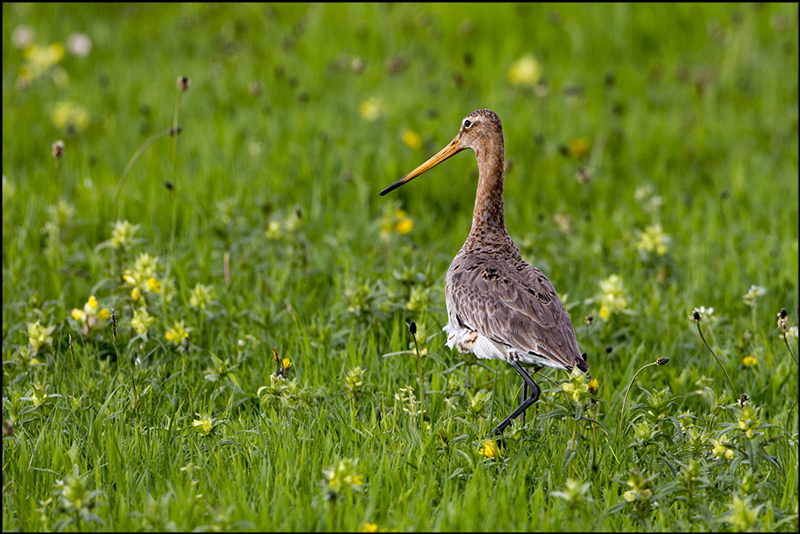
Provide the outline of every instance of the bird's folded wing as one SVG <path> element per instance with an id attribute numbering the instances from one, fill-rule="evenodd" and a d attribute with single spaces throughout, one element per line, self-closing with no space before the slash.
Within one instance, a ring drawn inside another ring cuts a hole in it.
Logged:
<path id="1" fill-rule="evenodd" d="M 570 318 L 549 280 L 540 271 L 525 263 L 522 269 L 498 266 L 492 269 L 476 269 L 462 274 L 458 283 L 452 284 L 448 297 L 448 307 L 452 307 L 454 314 L 463 325 L 476 330 L 496 343 L 500 343 L 517 351 L 536 354 L 566 368 L 588 368 L 580 354 Z"/>

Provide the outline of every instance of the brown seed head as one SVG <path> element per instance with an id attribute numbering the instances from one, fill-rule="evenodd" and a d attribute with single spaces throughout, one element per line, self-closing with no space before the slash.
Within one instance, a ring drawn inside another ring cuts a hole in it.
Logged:
<path id="1" fill-rule="evenodd" d="M 667 364 L 670 360 L 668 357 L 660 357 L 656 360 L 656 364 L 659 366 L 662 366 Z"/>
<path id="2" fill-rule="evenodd" d="M 57 159 L 61 159 L 63 155 L 64 151 L 64 143 L 62 140 L 58 140 L 52 144 L 52 153 L 53 157 Z"/>
<path id="3" fill-rule="evenodd" d="M 738 400 L 737 401 L 738 406 L 743 409 L 748 401 L 749 397 L 746 393 L 742 393 Z"/>
<path id="4" fill-rule="evenodd" d="M 110 310 L 110 314 L 112 327 L 112 330 L 115 346 L 117 342 L 117 321 L 115 313 L 115 311 L 112 307 Z"/>
<path id="5" fill-rule="evenodd" d="M 179 76 L 177 80 L 177 85 L 178 89 L 182 92 L 186 92 L 189 89 L 190 85 L 190 81 L 188 77 L 184 76 Z"/>
<path id="6" fill-rule="evenodd" d="M 258 96 L 262 91 L 262 87 L 259 81 L 255 80 L 251 81 L 248 85 L 248 89 L 249 93 L 253 96 Z"/>
<path id="7" fill-rule="evenodd" d="M 786 309 L 782 308 L 780 312 L 776 315 L 778 316 L 777 325 L 781 330 L 786 331 L 788 326 L 788 313 Z"/>

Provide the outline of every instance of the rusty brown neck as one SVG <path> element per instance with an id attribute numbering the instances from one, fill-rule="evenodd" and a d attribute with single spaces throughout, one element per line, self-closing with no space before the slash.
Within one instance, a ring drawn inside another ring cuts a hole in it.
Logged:
<path id="1" fill-rule="evenodd" d="M 479 178 L 471 230 L 466 243 L 475 246 L 499 244 L 504 243 L 508 238 L 504 216 L 503 184 L 504 180 L 504 142 L 502 132 L 497 135 L 483 139 L 483 143 L 475 149 L 479 172 Z"/>

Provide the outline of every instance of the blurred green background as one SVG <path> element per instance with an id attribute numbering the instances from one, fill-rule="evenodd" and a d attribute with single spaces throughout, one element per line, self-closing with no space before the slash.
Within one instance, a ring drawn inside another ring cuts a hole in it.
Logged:
<path id="1" fill-rule="evenodd" d="M 710 339 L 740 390 L 748 392 L 769 423 L 797 409 L 796 368 L 775 325 L 775 313 L 785 306 L 792 326 L 798 322 L 798 7 L 791 4 L 3 4 L 3 419 L 18 424 L 14 438 L 4 438 L 4 528 L 49 530 L 66 524 L 48 499 L 56 481 L 78 464 L 105 493 L 98 512 L 110 529 L 169 528 L 169 523 L 147 523 L 160 506 L 179 529 L 256 525 L 264 529 L 356 529 L 367 523 L 402 529 L 626 529 L 646 526 L 629 516 L 604 515 L 619 499 L 628 469 L 643 468 L 633 448 L 603 458 L 599 475 L 585 457 L 567 464 L 560 419 L 536 420 L 532 439 L 511 452 L 507 471 L 467 463 L 457 454 L 403 469 L 412 456 L 438 455 L 439 432 L 471 455 L 495 419 L 514 408 L 519 385 L 503 362 L 476 378 L 452 400 L 464 411 L 477 388 L 499 403 L 489 417 L 442 431 L 447 368 L 463 360 L 444 348 L 444 273 L 469 232 L 477 174 L 474 156 L 467 151 L 384 198 L 377 194 L 452 140 L 464 116 L 480 107 L 494 110 L 503 121 L 506 143 L 506 222 L 525 259 L 545 272 L 565 302 L 599 387 L 605 427 L 622 427 L 621 400 L 635 370 L 663 355 L 673 360 L 643 380 L 649 388 L 671 387 L 678 409 L 706 413 L 701 384 L 725 390 L 725 376 L 706 351 L 687 317 L 696 305 L 715 308 Z M 383 356 L 410 348 L 406 325 L 413 319 L 427 335 L 426 385 L 432 399 L 427 428 L 398 430 L 391 443 L 361 442 L 378 409 L 397 420 L 396 391 L 418 379 L 415 358 Z M 273 371 L 272 348 L 291 359 L 298 383 L 326 398 L 325 411 L 291 415 L 299 427 L 281 428 L 255 406 Z M 140 383 L 153 383 L 149 399 L 132 401 L 123 375 L 108 372 L 114 348 L 107 330 L 83 337 L 69 315 L 91 295 L 119 312 L 124 361 L 135 361 Z M 346 517 L 316 506 L 322 472 L 342 457 L 359 458 L 371 491 Z M 142 251 L 160 258 L 157 279 L 172 301 L 149 294 L 148 309 L 155 319 L 145 345 L 130 330 L 136 306 L 121 276 Z M 661 528 L 722 528 L 729 504 L 709 489 L 706 524 L 677 504 L 653 514 Z M 561 489 L 569 478 L 593 482 L 593 517 L 576 516 L 546 500 L 542 488 Z M 764 528 L 793 528 L 774 518 L 797 507 L 796 462 L 759 497 L 776 505 Z M 231 462 L 191 426 L 200 412 L 219 419 L 218 441 L 240 445 Z M 46 419 L 20 409 L 36 383 L 62 396 Z M 44 368 L 30 367 L 29 323 L 53 326 L 51 347 L 40 354 Z M 110 251 L 111 223 L 119 218 L 139 226 L 132 251 Z M 354 406 L 342 380 L 359 365 L 374 391 Z M 185 354 L 166 337 L 177 321 L 185 321 L 193 351 Z M 198 312 L 191 293 L 200 282 L 216 289 L 212 308 Z M 80 341 L 78 377 L 67 353 L 67 334 Z M 294 488 L 261 508 L 260 488 Z M 220 364 L 209 353 L 236 367 L 235 380 L 207 371 Z M 178 429 L 181 439 L 170 442 L 146 429 Z M 107 412 L 145 414 L 130 427 Z M 786 423 L 795 447 L 780 458 L 796 459 L 796 418 Z M 91 437 L 99 420 L 108 426 L 107 443 Z M 486 485 L 509 500 L 490 508 Z M 181 469 L 188 461 L 203 468 L 195 481 Z M 674 476 L 652 455 L 662 484 Z M 180 136 L 155 139 L 178 120 Z M 122 185 L 120 179 L 138 149 L 146 145 Z M 111 441 L 129 463 L 114 465 Z M 54 160 L 52 143 L 64 142 L 64 156 Z M 197 513 L 196 492 L 212 503 Z M 180 75 L 190 79 L 186 93 L 175 85 Z M 601 441 L 600 450 L 617 450 L 612 441 Z M 147 498 L 172 494 L 158 506 Z M 112 477 L 120 486 L 99 485 Z"/>
<path id="2" fill-rule="evenodd" d="M 41 205 L 55 198 L 50 143 L 66 136 L 67 152 L 60 179 L 61 194 L 79 208 L 84 240 L 107 231 L 108 204 L 127 161 L 145 139 L 173 122 L 176 76 L 189 76 L 192 85 L 181 104 L 178 162 L 182 200 L 179 233 L 203 240 L 210 213 L 209 199 L 240 198 L 242 214 L 255 213 L 257 202 L 302 207 L 314 230 L 350 241 L 361 252 L 365 225 L 382 210 L 378 193 L 453 137 L 463 116 L 483 106 L 495 110 L 504 121 L 508 157 L 513 164 L 507 179 L 507 216 L 512 237 L 544 233 L 553 214 L 564 213 L 578 220 L 578 238 L 557 244 L 582 254 L 588 241 L 609 262 L 625 263 L 613 251 L 614 242 L 642 218 L 627 206 L 637 186 L 650 182 L 665 201 L 660 222 L 692 260 L 685 265 L 702 297 L 716 293 L 708 283 L 709 264 L 719 265 L 727 282 L 745 287 L 773 277 L 762 259 L 764 250 L 779 250 L 773 269 L 796 268 L 797 154 L 796 12 L 791 6 L 627 5 L 238 5 L 128 5 L 87 6 L 7 4 L 3 9 L 3 174 L 14 184 L 34 227 L 41 227 Z M 476 171 L 472 158 L 463 155 L 395 194 L 414 218 L 414 239 L 452 258 L 469 225 Z M 151 148 L 135 166 L 120 201 L 120 216 L 146 224 L 144 231 L 158 243 L 169 228 L 171 201 L 162 184 L 173 173 L 169 140 Z M 91 52 L 86 57 L 65 56 L 58 66 L 68 79 L 59 86 L 45 73 L 27 91 L 15 88 L 24 53 L 10 44 L 13 28 L 34 22 L 36 44 L 63 43 L 71 32 L 85 32 L 92 40 Z M 53 114 L 64 101 L 88 112 L 87 126 L 73 136 L 54 125 Z M 509 74 L 516 61 L 531 56 L 538 72 L 529 85 L 512 83 Z M 552 276 L 574 285 L 581 261 L 565 256 Z M 41 276 L 34 262 L 9 258 L 12 277 Z M 589 158 L 569 159 L 559 151 L 575 140 L 588 142 Z M 421 135 L 422 147 L 410 148 L 401 141 L 406 130 Z M 588 188 L 574 177 L 582 167 L 592 172 Z M 726 208 L 733 224 L 714 225 Z M 731 231 L 742 234 L 733 244 L 723 237 Z M 345 211 L 350 225 L 339 224 Z"/>

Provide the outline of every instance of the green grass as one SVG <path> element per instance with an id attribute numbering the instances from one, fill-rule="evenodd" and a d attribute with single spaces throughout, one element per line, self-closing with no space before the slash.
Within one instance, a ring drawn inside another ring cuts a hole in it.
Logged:
<path id="1" fill-rule="evenodd" d="M 798 323 L 798 10 L 794 4 L 768 5 L 50 5 L 3 4 L 3 416 L 3 524 L 3 530 L 359 530 L 365 527 L 393 530 L 796 530 L 798 518 L 798 369 L 776 324 L 776 312 L 786 307 L 789 327 Z M 469 232 L 477 171 L 472 153 L 462 154 L 385 198 L 379 192 L 453 139 L 463 115 L 486 106 L 503 119 L 507 154 L 506 221 L 525 258 L 545 272 L 565 302 L 600 389 L 592 396 L 563 372 L 541 372 L 542 399 L 529 411 L 526 427 L 511 425 L 500 460 L 480 455 L 489 431 L 521 402 L 521 381 L 507 363 L 472 360 L 445 347 L 444 273 Z M 85 31 L 94 45 L 86 58 L 68 54 L 26 81 L 26 54 L 12 42 L 12 31 L 30 25 L 40 48 Z M 537 87 L 511 84 L 508 71 L 527 53 L 535 57 L 543 77 Z M 91 295 L 117 318 L 116 337 L 104 316 L 88 331 L 76 317 Z M 115 208 L 113 199 L 126 165 L 147 140 L 171 127 L 176 117 L 182 133 L 155 140 L 131 166 Z M 622 280 L 622 297 L 604 318 L 601 282 L 616 274 Z M 669 237 L 664 254 L 639 249 L 643 233 L 656 224 Z M 715 309 L 699 326 L 733 382 L 732 387 L 688 316 L 700 305 Z M 54 117 L 66 101 L 87 110 L 87 123 L 57 124 Z M 121 249 L 110 242 L 115 218 L 139 227 Z M 417 323 L 425 396 L 421 395 L 410 321 Z M 145 305 L 153 323 L 139 336 L 131 322 Z M 274 376 L 273 350 L 291 362 L 283 380 Z M 399 208 L 414 222 L 409 233 L 397 232 Z M 138 258 L 145 253 L 159 260 L 149 274 Z M 64 158 L 54 160 L 50 145 L 62 138 Z M 747 304 L 743 298 L 754 284 L 766 290 Z M 662 357 L 671 361 L 643 369 L 625 397 L 635 372 Z M 189 338 L 169 342 L 181 320 Z M 420 146 L 402 141 L 407 130 L 421 135 Z M 123 274 L 139 277 L 137 300 Z M 182 74 L 192 83 L 181 95 L 175 81 Z M 40 342 L 29 337 L 36 322 L 45 329 Z M 378 106 L 374 121 L 364 115 L 366 105 Z M 744 410 L 735 401 L 743 391 L 750 396 Z"/>

